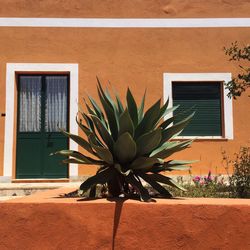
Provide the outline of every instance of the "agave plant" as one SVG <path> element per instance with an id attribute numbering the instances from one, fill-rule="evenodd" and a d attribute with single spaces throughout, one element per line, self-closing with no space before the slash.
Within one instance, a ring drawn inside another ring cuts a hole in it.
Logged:
<path id="1" fill-rule="evenodd" d="M 155 103 L 144 113 L 145 93 L 139 106 L 137 106 L 135 99 L 129 88 L 127 89 L 126 100 L 126 105 L 122 104 L 121 100 L 117 94 L 114 94 L 115 98 L 112 98 L 108 90 L 103 88 L 98 78 L 97 90 L 102 107 L 90 96 L 88 96 L 89 102 L 85 102 L 87 113 L 80 109 L 76 118 L 76 122 L 85 135 L 84 138 L 64 131 L 62 133 L 80 145 L 86 153 L 69 150 L 62 150 L 54 153 L 69 157 L 62 162 L 71 163 L 93 165 L 100 166 L 95 176 L 90 177 L 80 185 L 80 192 L 84 194 L 90 189 L 89 195 L 94 197 L 96 192 L 96 186 L 99 184 L 105 185 L 110 196 L 116 197 L 122 194 L 128 196 L 132 193 L 137 193 L 142 201 L 148 201 L 152 198 L 142 182 L 147 183 L 162 196 L 167 197 L 172 197 L 165 187 L 167 185 L 184 190 L 181 186 L 169 177 L 159 174 L 162 172 L 176 170 L 186 170 L 190 168 L 186 166 L 194 161 L 173 160 L 169 157 L 174 153 L 180 151 L 190 146 L 193 140 L 178 141 L 173 139 L 180 134 L 192 117 L 193 113 L 182 120 L 173 124 L 175 116 L 165 120 L 161 119 L 179 107 L 168 108 L 169 100 L 161 107 L 161 99 Z"/>

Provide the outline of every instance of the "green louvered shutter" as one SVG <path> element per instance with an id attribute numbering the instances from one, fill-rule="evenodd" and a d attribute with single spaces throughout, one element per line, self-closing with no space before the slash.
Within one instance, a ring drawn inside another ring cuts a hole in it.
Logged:
<path id="1" fill-rule="evenodd" d="M 197 111 L 191 121 L 181 134 L 181 136 L 222 136 L 221 113 L 221 82 L 173 82 L 172 91 L 173 89 L 173 105 L 181 105 L 173 114 L 176 115 L 189 109 Z M 182 114 L 176 117 L 175 123 L 183 118 Z"/>

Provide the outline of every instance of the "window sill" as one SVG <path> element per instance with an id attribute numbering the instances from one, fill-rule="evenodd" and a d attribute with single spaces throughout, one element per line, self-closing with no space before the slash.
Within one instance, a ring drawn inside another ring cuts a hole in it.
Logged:
<path id="1" fill-rule="evenodd" d="M 173 140 L 184 140 L 193 139 L 195 141 L 211 141 L 209 140 L 214 141 L 227 141 L 230 139 L 220 136 L 178 136 Z"/>

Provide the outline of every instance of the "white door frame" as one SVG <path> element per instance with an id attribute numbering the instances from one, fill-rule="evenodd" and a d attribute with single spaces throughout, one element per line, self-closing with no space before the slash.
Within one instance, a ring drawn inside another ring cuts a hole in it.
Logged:
<path id="1" fill-rule="evenodd" d="M 70 112 L 69 123 L 70 133 L 78 134 L 78 127 L 75 121 L 75 117 L 77 113 L 78 109 L 78 64 L 72 64 L 50 63 L 6 63 L 6 109 L 5 126 L 4 149 L 4 161 L 3 176 L 1 181 L 5 181 L 9 182 L 13 177 L 13 160 L 14 140 L 17 140 L 14 136 L 15 108 L 15 85 L 16 73 L 45 72 L 69 72 L 70 76 Z M 69 164 L 69 177 L 74 178 L 78 176 L 78 164 Z M 78 145 L 74 141 L 70 140 L 69 145 L 70 150 L 78 150 Z"/>

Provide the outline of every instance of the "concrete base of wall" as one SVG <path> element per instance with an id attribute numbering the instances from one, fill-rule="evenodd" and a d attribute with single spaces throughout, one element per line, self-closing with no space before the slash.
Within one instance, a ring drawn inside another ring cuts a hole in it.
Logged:
<path id="1" fill-rule="evenodd" d="M 158 199 L 153 203 L 142 203 L 138 201 L 121 199 L 115 200 L 98 199 L 94 200 L 85 200 L 74 198 L 60 198 L 60 194 L 70 192 L 70 189 L 59 189 L 37 193 L 37 194 L 0 203 L 1 216 L 0 241 L 1 250 L 10 249 L 148 249 L 250 249 L 250 200 L 230 199 L 208 199 L 204 198 L 194 199 Z"/>

